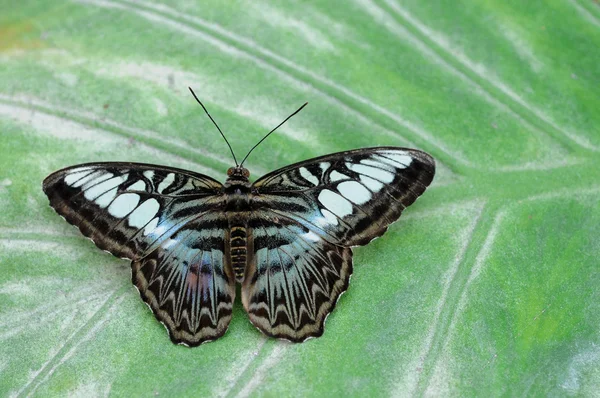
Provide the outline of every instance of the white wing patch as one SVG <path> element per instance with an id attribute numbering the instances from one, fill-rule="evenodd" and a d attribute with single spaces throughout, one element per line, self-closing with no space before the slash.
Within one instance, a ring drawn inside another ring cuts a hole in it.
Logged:
<path id="1" fill-rule="evenodd" d="M 160 206 L 157 200 L 152 198 L 145 201 L 139 206 L 129 215 L 128 220 L 129 225 L 133 227 L 140 228 L 145 226 L 155 217 L 159 210 Z"/>
<path id="2" fill-rule="evenodd" d="M 117 194 L 118 186 L 126 180 L 128 175 L 127 173 L 120 176 L 112 177 L 113 174 L 109 173 L 104 174 L 113 178 L 108 178 L 84 191 L 84 196 L 86 199 L 94 201 L 95 204 L 102 208 L 107 207 L 115 198 Z"/>
<path id="3" fill-rule="evenodd" d="M 370 191 L 361 184 L 355 181 L 346 181 L 337 185 L 338 190 L 345 198 L 358 205 L 363 204 L 367 202 L 371 199 L 371 195 Z"/>
<path id="4" fill-rule="evenodd" d="M 362 164 L 356 164 L 348 162 L 347 161 L 346 165 L 349 169 L 355 172 L 366 176 L 384 183 L 391 183 L 394 179 L 394 174 L 387 170 L 382 169 L 378 167 L 370 166 Z M 371 161 L 373 163 L 377 162 Z"/>
<path id="5" fill-rule="evenodd" d="M 332 213 L 326 209 L 321 209 L 321 212 L 324 218 L 323 218 L 326 223 L 326 224 L 337 225 L 338 225 L 338 218 Z"/>
<path id="6" fill-rule="evenodd" d="M 318 200 L 322 205 L 335 215 L 341 218 L 351 214 L 353 209 L 352 204 L 346 199 L 342 196 L 330 190 L 324 189 L 319 193 Z"/>
<path id="7" fill-rule="evenodd" d="M 147 170 L 143 172 L 143 174 L 147 179 L 152 180 L 154 176 L 154 171 L 152 170 Z"/>
<path id="8" fill-rule="evenodd" d="M 360 175 L 360 181 L 369 189 L 373 192 L 377 192 L 381 190 L 382 189 L 384 185 L 383 183 L 372 178 L 368 177 L 365 175 Z"/>
<path id="9" fill-rule="evenodd" d="M 306 180 L 310 182 L 314 185 L 318 185 L 319 183 L 319 179 L 315 176 L 307 169 L 304 167 L 300 167 L 299 170 L 301 176 Z"/>
<path id="10" fill-rule="evenodd" d="M 106 173 L 109 177 L 108 179 L 101 182 L 97 184 L 92 186 L 84 191 L 84 197 L 89 200 L 94 200 L 100 195 L 113 188 L 121 183 L 121 181 L 117 182 L 115 180 L 110 173 Z"/>
<path id="11" fill-rule="evenodd" d="M 111 173 L 100 171 L 94 173 L 95 175 L 90 179 L 85 179 L 87 180 L 85 184 L 80 188 L 84 191 L 85 191 L 95 186 L 100 183 L 109 179 L 115 176 Z"/>
<path id="12" fill-rule="evenodd" d="M 146 189 L 146 185 L 143 181 L 139 180 L 132 185 L 127 188 L 128 191 L 145 191 Z"/>
<path id="13" fill-rule="evenodd" d="M 76 169 L 71 173 L 66 176 L 64 180 L 67 185 L 71 186 L 75 186 L 77 187 L 83 185 L 83 183 L 79 184 L 79 181 L 92 173 L 90 168 L 78 168 L 80 169 Z"/>
<path id="14" fill-rule="evenodd" d="M 302 235 L 304 239 L 305 239 L 312 242 L 317 242 L 321 240 L 321 239 L 318 235 L 311 231 L 309 231 L 309 232 Z"/>
<path id="15" fill-rule="evenodd" d="M 104 173 L 104 171 L 95 171 L 90 174 L 80 179 L 71 185 L 74 187 L 79 187 L 83 190 L 85 186 L 89 186 L 94 184 L 94 182 L 101 179 Z"/>
<path id="16" fill-rule="evenodd" d="M 105 208 L 110 205 L 117 195 L 118 189 L 119 188 L 115 187 L 114 188 L 108 191 L 93 201 L 101 208 Z"/>
<path id="17" fill-rule="evenodd" d="M 143 233 L 145 235 L 147 235 L 153 232 L 157 227 L 159 220 L 159 219 L 160 218 L 156 217 L 150 221 L 146 226 Z"/>
<path id="18" fill-rule="evenodd" d="M 108 208 L 108 213 L 117 218 L 122 218 L 133 211 L 137 206 L 140 200 L 140 196 L 136 194 L 130 193 L 125 193 L 120 195 L 112 202 Z"/>
<path id="19" fill-rule="evenodd" d="M 388 163 L 398 168 L 405 168 L 409 167 L 412 162 L 412 157 L 404 152 L 385 152 L 381 153 L 378 159 Z M 392 163 L 389 162 L 390 158 L 394 162 Z"/>
<path id="20" fill-rule="evenodd" d="M 88 183 L 92 183 L 97 179 L 101 178 L 104 173 L 101 171 L 95 171 L 78 180 L 72 184 L 70 185 L 73 187 L 81 187 L 86 184 Z M 65 180 L 66 182 L 66 177 Z"/>
<path id="21" fill-rule="evenodd" d="M 351 178 L 335 170 L 333 170 L 330 174 L 330 181 L 333 182 L 339 181 L 342 180 L 348 180 Z"/>
<path id="22" fill-rule="evenodd" d="M 175 177 L 174 173 L 169 173 L 158 186 L 157 188 L 157 192 L 161 193 L 172 184 L 175 178 Z"/>

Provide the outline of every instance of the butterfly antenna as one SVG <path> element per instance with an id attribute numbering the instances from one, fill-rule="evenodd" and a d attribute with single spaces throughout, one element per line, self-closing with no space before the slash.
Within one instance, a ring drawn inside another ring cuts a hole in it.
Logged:
<path id="1" fill-rule="evenodd" d="M 273 129 L 261 139 L 258 143 L 254 145 L 243 159 L 241 163 L 240 162 L 240 167 L 241 167 L 252 151 L 259 145 L 271 134 L 291 118 L 302 110 L 308 103 L 309 102 L 306 102 L 298 109 L 290 115 L 283 121 Z"/>
<path id="2" fill-rule="evenodd" d="M 235 162 L 236 166 L 238 166 L 238 163 L 236 157 L 232 148 L 230 144 L 225 136 L 219 127 L 206 108 L 198 98 L 194 92 L 191 87 L 188 87 L 190 91 L 196 100 L 201 106 L 210 119 L 216 127 L 227 144 L 230 150 Z"/>

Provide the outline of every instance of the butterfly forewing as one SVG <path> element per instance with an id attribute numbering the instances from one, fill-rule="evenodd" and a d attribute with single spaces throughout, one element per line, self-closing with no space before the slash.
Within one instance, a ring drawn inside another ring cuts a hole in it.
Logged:
<path id="1" fill-rule="evenodd" d="M 435 170 L 434 160 L 427 154 L 418 150 L 392 147 L 377 147 L 343 152 L 324 156 L 295 164 L 270 173 L 256 181 L 254 186 L 260 195 L 257 199 L 260 205 L 270 209 L 273 213 L 292 218 L 331 243 L 346 246 L 363 245 L 384 233 L 388 225 L 397 220 L 404 209 L 415 201 L 432 181 Z"/>
<path id="2" fill-rule="evenodd" d="M 132 259 L 142 257 L 158 247 L 162 241 L 198 214 L 215 207 L 215 196 L 223 185 L 209 177 L 179 169 L 152 165 L 128 163 L 94 163 L 76 166 L 60 170 L 47 177 L 43 183 L 43 188 L 50 200 L 51 206 L 69 222 L 77 226 L 84 235 L 92 239 L 97 246 L 117 256 Z"/>

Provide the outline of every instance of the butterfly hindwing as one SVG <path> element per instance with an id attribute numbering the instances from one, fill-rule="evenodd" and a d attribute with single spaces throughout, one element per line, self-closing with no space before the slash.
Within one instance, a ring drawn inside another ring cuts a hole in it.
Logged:
<path id="1" fill-rule="evenodd" d="M 322 239 L 304 226 L 289 218 L 275 216 L 269 211 L 257 211 L 252 213 L 248 222 L 254 254 L 246 270 L 242 291 L 242 301 L 252 323 L 267 335 L 297 342 L 322 335 L 325 319 L 333 309 L 339 296 L 346 290 L 352 270 L 352 249 L 332 244 Z"/>
<path id="2" fill-rule="evenodd" d="M 227 220 L 223 213 L 211 212 L 191 221 L 163 242 L 161 246 L 145 257 L 132 263 L 132 280 L 138 289 L 141 296 L 154 312 L 156 316 L 167 328 L 173 342 L 194 346 L 217 338 L 224 334 L 231 320 L 232 306 L 235 296 L 235 279 L 231 265 L 226 263 L 225 248 L 225 240 L 227 233 Z"/>
<path id="3" fill-rule="evenodd" d="M 385 232 L 388 225 L 397 220 L 404 209 L 415 201 L 432 181 L 435 171 L 435 163 L 432 157 L 421 151 L 412 149 L 391 147 L 376 147 L 337 153 L 316 158 L 295 164 L 267 174 L 253 184 L 259 194 L 257 200 L 260 206 L 268 207 L 274 213 L 291 217 L 314 232 L 332 243 L 346 246 L 364 245 Z"/>
<path id="4" fill-rule="evenodd" d="M 215 206 L 213 195 L 221 189 L 222 185 L 211 178 L 200 174 L 178 169 L 160 166 L 130 163 L 92 163 L 75 166 L 60 170 L 48 176 L 43 183 L 43 188 L 50 200 L 51 206 L 70 223 L 76 226 L 99 247 L 119 257 L 132 259 L 141 257 L 159 246 L 162 241 L 195 216 Z"/>

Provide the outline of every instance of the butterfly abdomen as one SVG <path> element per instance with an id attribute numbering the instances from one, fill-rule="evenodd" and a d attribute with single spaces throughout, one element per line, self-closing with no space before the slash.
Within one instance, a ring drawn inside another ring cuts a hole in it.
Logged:
<path id="1" fill-rule="evenodd" d="M 226 196 L 225 210 L 228 216 L 229 224 L 229 254 L 236 281 L 243 282 L 245 269 L 247 262 L 247 232 L 246 228 L 247 222 L 247 213 L 250 208 L 250 198 L 249 194 L 251 185 L 245 176 L 234 175 L 229 177 L 224 186 L 224 192 Z"/>
<path id="2" fill-rule="evenodd" d="M 242 282 L 246 265 L 247 257 L 247 238 L 245 226 L 235 225 L 230 228 L 230 249 L 231 261 L 237 282 Z"/>

